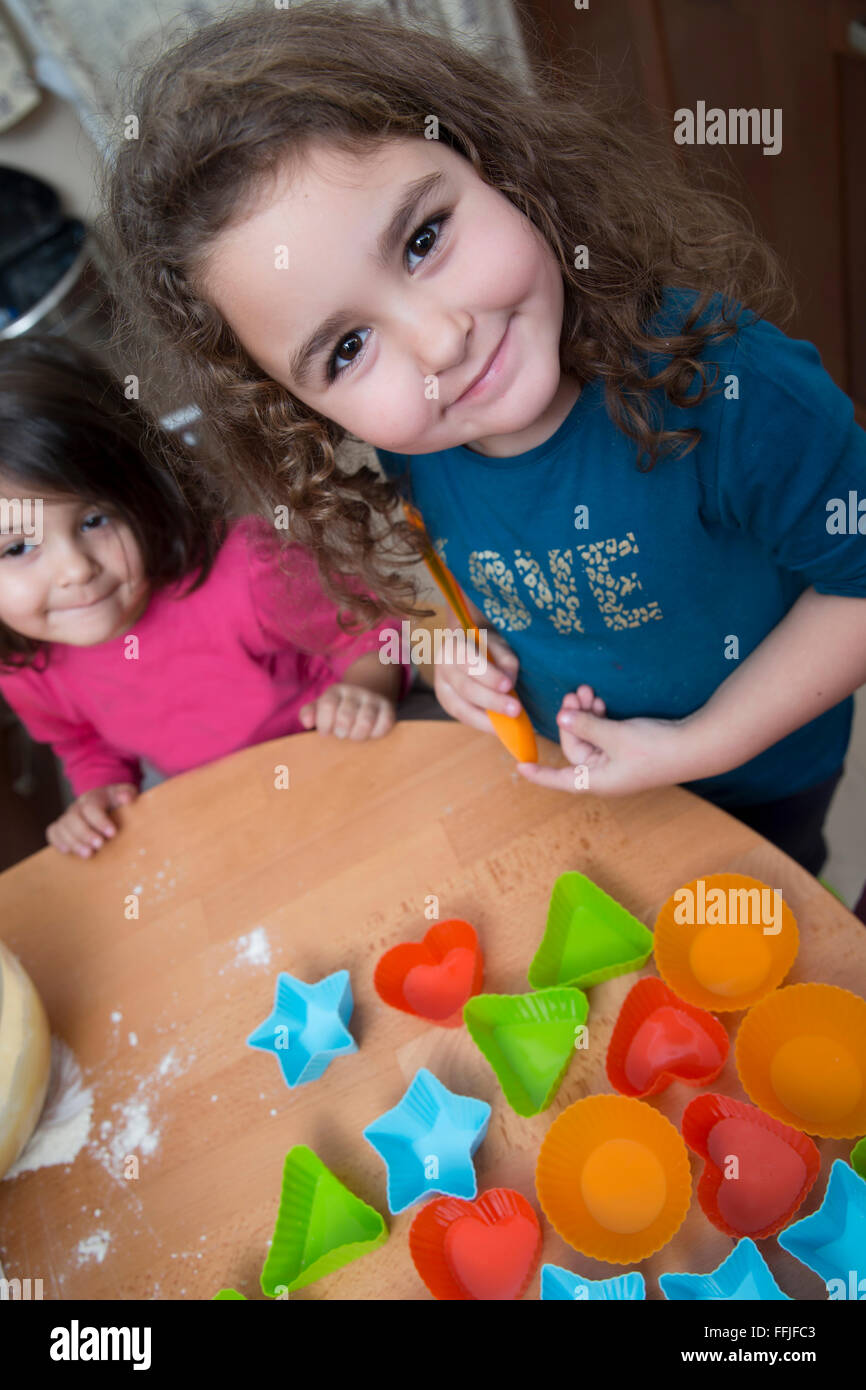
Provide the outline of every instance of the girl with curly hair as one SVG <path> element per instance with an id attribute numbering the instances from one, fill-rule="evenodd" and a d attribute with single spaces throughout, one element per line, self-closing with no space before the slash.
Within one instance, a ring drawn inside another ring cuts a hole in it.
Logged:
<path id="1" fill-rule="evenodd" d="M 792 296 L 776 257 L 730 198 L 689 185 L 668 142 L 630 123 L 602 85 L 555 72 L 528 90 L 493 61 L 440 35 L 402 26 L 384 11 L 314 2 L 285 9 L 262 5 L 206 27 L 149 65 L 126 108 L 132 119 L 107 182 L 104 232 L 113 247 L 130 339 L 170 361 L 220 448 L 213 474 L 225 497 L 269 515 L 287 505 L 293 535 L 317 557 L 323 586 L 368 623 L 385 610 L 417 617 L 417 590 L 405 567 L 419 558 L 421 541 L 399 513 L 400 495 L 412 501 L 487 633 L 494 660 L 480 673 L 455 663 L 436 668 L 436 693 L 448 714 L 489 733 L 488 710 L 513 714 L 523 704 L 538 732 L 560 742 L 566 767 L 519 764 L 522 775 L 543 786 L 616 795 L 679 782 L 753 824 L 816 873 L 825 855 L 820 829 L 848 748 L 854 691 L 866 678 L 866 546 L 831 509 L 854 488 L 866 496 L 866 437 L 811 343 L 791 339 L 767 317 L 790 318 Z M 382 469 L 349 467 L 336 451 L 349 438 L 374 446 Z"/>

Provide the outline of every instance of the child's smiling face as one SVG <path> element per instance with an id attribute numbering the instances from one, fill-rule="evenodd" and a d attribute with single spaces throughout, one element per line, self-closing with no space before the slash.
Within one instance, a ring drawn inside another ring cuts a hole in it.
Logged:
<path id="1" fill-rule="evenodd" d="M 306 404 L 370 444 L 398 453 L 421 454 L 472 443 L 483 451 L 508 457 L 545 441 L 561 423 L 579 394 L 577 384 L 562 374 L 558 357 L 563 307 L 563 276 L 552 250 L 531 222 L 502 194 L 484 182 L 465 159 L 437 140 L 392 139 L 361 157 L 316 144 L 293 176 L 287 167 L 244 217 L 217 238 L 200 279 L 202 289 L 264 371 Z M 380 249 L 392 220 L 422 179 L 427 183 Z"/>
<path id="2" fill-rule="evenodd" d="M 34 527 L 33 495 L 24 495 L 0 479 L 0 495 L 7 503 L 0 524 L 0 620 L 18 634 L 41 641 L 85 647 L 109 640 L 127 630 L 146 608 L 148 588 L 138 544 L 127 524 L 76 498 L 42 499 L 41 524 Z"/>

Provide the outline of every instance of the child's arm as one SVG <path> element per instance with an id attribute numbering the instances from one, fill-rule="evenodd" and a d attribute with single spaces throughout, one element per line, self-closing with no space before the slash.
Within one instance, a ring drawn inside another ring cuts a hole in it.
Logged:
<path id="1" fill-rule="evenodd" d="M 683 721 L 683 758 L 701 769 L 689 774 L 690 778 L 713 776 L 740 765 L 837 704 L 866 683 L 866 597 L 820 594 L 813 587 L 805 591 L 778 624 L 716 690 L 706 704 Z"/>
<path id="2" fill-rule="evenodd" d="M 139 761 L 110 745 L 90 722 L 64 710 L 55 699 L 44 677 L 28 668 L 0 679 L 0 692 L 21 720 L 35 742 L 50 744 L 76 796 L 97 788 L 119 783 L 141 786 L 142 770 Z"/>
<path id="3" fill-rule="evenodd" d="M 563 751 L 573 767 L 562 769 L 519 767 L 527 779 L 546 786 L 620 794 L 717 775 L 739 767 L 844 700 L 866 682 L 866 543 L 863 514 L 866 491 L 866 434 L 856 423 L 852 402 L 826 373 L 813 344 L 788 338 L 770 324 L 758 323 L 740 331 L 725 382 L 737 384 L 737 393 L 720 400 L 718 439 L 704 478 L 704 504 L 709 521 L 755 540 L 780 570 L 803 579 L 802 592 L 780 620 L 699 708 L 682 719 L 639 718 L 617 721 L 598 717 L 584 700 L 562 706 L 557 717 Z M 733 611 L 718 635 L 737 632 L 737 614 Z M 582 765 L 589 777 L 577 782 L 574 769 Z"/>
<path id="4" fill-rule="evenodd" d="M 74 718 L 55 703 L 48 682 L 37 672 L 26 669 L 0 680 L 0 691 L 37 743 L 50 743 L 77 798 L 46 830 L 46 840 L 62 853 L 74 852 L 85 858 L 115 835 L 117 828 L 107 812 L 132 801 L 138 796 L 142 774 L 140 763 L 113 748 L 88 721 Z"/>
<path id="5" fill-rule="evenodd" d="M 373 629 L 352 634 L 339 627 L 337 605 L 323 593 L 314 557 L 300 546 L 292 546 L 280 556 L 284 569 L 273 552 L 267 524 L 257 518 L 249 523 L 252 538 L 258 530 L 265 541 L 263 550 L 251 545 L 248 568 L 251 609 L 261 640 L 256 649 L 265 652 L 294 647 L 306 654 L 305 669 L 311 696 L 297 713 L 303 728 L 355 739 L 382 737 L 394 725 L 396 702 L 408 692 L 414 674 L 408 664 L 381 661 L 385 632 L 395 631 L 399 637 L 401 625 L 399 618 L 383 618 Z M 363 593 L 360 583 L 353 580 L 352 587 Z"/>
<path id="6" fill-rule="evenodd" d="M 785 616 L 701 708 L 680 720 L 637 718 L 615 721 L 591 713 L 591 696 L 576 701 L 568 696 L 558 717 L 563 751 L 572 766 L 557 769 L 530 764 L 518 765 L 527 780 L 552 788 L 626 794 L 717 775 L 740 766 L 846 698 L 866 682 L 866 598 L 820 594 L 813 589 L 806 590 Z"/>

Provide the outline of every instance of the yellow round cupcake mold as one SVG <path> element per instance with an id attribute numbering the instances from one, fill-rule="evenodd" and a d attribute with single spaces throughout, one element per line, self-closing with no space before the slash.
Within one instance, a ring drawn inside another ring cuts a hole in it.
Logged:
<path id="1" fill-rule="evenodd" d="M 748 1009 L 780 985 L 797 956 L 799 937 L 796 919 L 779 891 L 752 877 L 731 873 L 705 875 L 679 888 L 663 905 L 656 919 L 654 953 L 660 975 L 681 999 L 697 1007 L 717 1013 Z"/>
<path id="2" fill-rule="evenodd" d="M 673 1124 L 646 1102 L 617 1095 L 596 1095 L 577 1101 L 562 1112 L 549 1128 L 540 1149 L 536 1170 L 536 1190 L 546 1216 L 561 1237 L 586 1256 L 614 1263 L 628 1264 L 642 1260 L 666 1245 L 684 1221 L 691 1201 L 691 1172 L 686 1144 Z"/>
<path id="3" fill-rule="evenodd" d="M 734 1052 L 740 1080 L 751 1100 L 771 1116 L 802 1131 L 827 1138 L 854 1138 L 866 1130 L 866 1000 L 850 991 L 828 984 L 804 983 L 777 990 L 750 1010 L 740 1027 Z"/>

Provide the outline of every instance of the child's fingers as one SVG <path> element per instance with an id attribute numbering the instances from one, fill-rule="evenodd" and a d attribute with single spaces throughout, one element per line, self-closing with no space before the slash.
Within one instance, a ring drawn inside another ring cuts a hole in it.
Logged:
<path id="1" fill-rule="evenodd" d="M 362 699 L 360 692 L 350 687 L 346 687 L 341 690 L 336 703 L 333 725 L 333 734 L 339 738 L 349 738 L 355 726 L 365 707 L 365 703 Z"/>
<path id="2" fill-rule="evenodd" d="M 315 727 L 316 715 L 316 703 L 313 701 L 303 705 L 298 712 L 298 718 L 302 725 L 309 730 Z"/>
<path id="3" fill-rule="evenodd" d="M 72 842 L 64 831 L 60 822 L 55 822 L 48 826 L 46 830 L 46 838 L 48 842 L 60 852 L 65 854 L 71 852 L 73 848 Z"/>
<path id="4" fill-rule="evenodd" d="M 484 673 L 472 676 L 460 668 L 454 667 L 445 678 L 460 699 L 479 710 L 492 711 L 514 716 L 519 715 L 521 707 L 517 698 L 510 692 L 512 687 L 510 678 L 499 668 L 490 664 Z"/>
<path id="5" fill-rule="evenodd" d="M 370 735 L 372 739 L 380 738 L 389 732 L 396 722 L 396 708 L 393 701 L 383 698 L 380 703 L 378 714 Z"/>
<path id="6" fill-rule="evenodd" d="M 470 681 L 458 682 L 454 680 L 454 673 L 452 669 L 446 673 L 444 668 L 437 668 L 434 677 L 434 688 L 439 703 L 446 712 L 461 723 L 486 733 L 493 732 L 492 725 L 484 708 L 467 700 L 462 692 L 475 684 Z M 481 692 L 480 698 L 494 698 L 491 694 L 478 685 L 475 693 Z"/>
<path id="7" fill-rule="evenodd" d="M 437 681 L 435 685 L 435 692 L 440 705 L 451 717 L 467 726 L 486 733 L 494 732 L 487 713 L 460 697 L 451 684 Z"/>
<path id="8" fill-rule="evenodd" d="M 335 719 L 339 701 L 338 695 L 331 688 L 316 700 L 314 704 L 315 722 L 314 726 L 320 734 L 326 735 L 333 732 Z"/>
<path id="9" fill-rule="evenodd" d="M 80 815 L 77 807 L 73 805 L 54 826 L 58 843 L 66 846 L 65 852 L 73 852 L 82 857 L 89 857 L 97 846 L 92 843 L 93 833 Z M 103 841 L 99 839 L 100 847 Z"/>
<path id="10" fill-rule="evenodd" d="M 111 784 L 105 789 L 109 810 L 130 804 L 139 796 L 139 789 L 134 783 L 123 783 L 119 784 Z"/>
<path id="11" fill-rule="evenodd" d="M 106 812 L 101 798 L 90 798 L 86 796 L 79 800 L 80 813 L 85 826 L 107 837 L 113 836 L 116 832 L 116 827 Z M 100 835 L 90 837 L 95 842 L 94 847 L 101 843 Z"/>
<path id="12" fill-rule="evenodd" d="M 573 766 L 584 765 L 590 766 L 597 758 L 599 751 L 596 746 L 581 739 L 564 729 L 560 729 L 560 744 L 564 755 Z"/>
<path id="13" fill-rule="evenodd" d="M 506 673 L 513 684 L 518 674 L 520 662 L 517 656 L 500 637 L 488 631 L 486 637 L 488 652 L 492 654 L 495 664 Z"/>
<path id="14" fill-rule="evenodd" d="M 562 706 L 557 716 L 561 747 L 564 754 L 573 765 L 592 765 L 598 762 L 600 751 L 597 746 L 576 734 L 572 728 L 572 715 L 582 712 L 593 713 L 603 718 L 605 711 L 604 702 L 594 695 L 593 689 L 587 685 L 581 685 L 574 693 L 570 692 L 563 697 Z"/>
<path id="15" fill-rule="evenodd" d="M 355 714 L 346 736 L 354 741 L 363 741 L 370 737 L 377 722 L 381 709 L 381 702 L 371 694 L 355 702 Z"/>
<path id="16" fill-rule="evenodd" d="M 566 710 L 584 710 L 600 714 L 604 713 L 604 701 L 595 696 L 594 689 L 584 683 L 573 692 L 568 692 L 563 698 L 561 709 Z"/>

